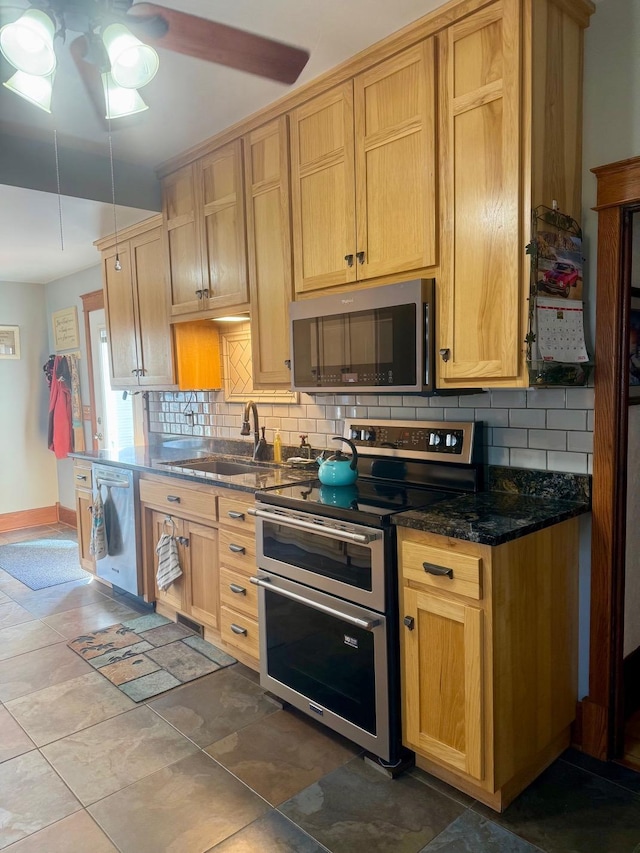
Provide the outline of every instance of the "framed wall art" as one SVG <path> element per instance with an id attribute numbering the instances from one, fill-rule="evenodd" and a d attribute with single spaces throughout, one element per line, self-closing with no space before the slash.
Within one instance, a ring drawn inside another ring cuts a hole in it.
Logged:
<path id="1" fill-rule="evenodd" d="M 0 325 L 0 358 L 9 359 L 20 359 L 20 347 L 19 326 L 5 325 Z"/>
<path id="2" fill-rule="evenodd" d="M 74 306 L 54 312 L 53 311 L 52 317 L 54 348 L 56 352 L 72 349 L 78 349 L 80 345 L 77 312 L 77 308 Z"/>

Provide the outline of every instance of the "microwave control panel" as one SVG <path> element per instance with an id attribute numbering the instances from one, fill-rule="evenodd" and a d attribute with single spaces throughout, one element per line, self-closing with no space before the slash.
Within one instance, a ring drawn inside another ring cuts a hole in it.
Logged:
<path id="1" fill-rule="evenodd" d="M 345 437 L 351 440 L 357 448 L 368 455 L 412 457 L 445 461 L 447 457 L 453 462 L 469 463 L 472 459 L 473 447 L 477 425 L 474 423 L 410 421 L 393 421 L 387 422 L 360 421 L 348 423 L 345 427 Z"/>

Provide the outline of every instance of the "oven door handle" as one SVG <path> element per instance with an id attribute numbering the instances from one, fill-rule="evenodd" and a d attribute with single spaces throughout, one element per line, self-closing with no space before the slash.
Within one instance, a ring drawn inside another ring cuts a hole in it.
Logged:
<path id="1" fill-rule="evenodd" d="M 311 600 L 299 594 L 273 586 L 269 580 L 264 578 L 250 577 L 250 582 L 255 585 L 262 588 L 267 589 L 274 593 L 290 599 L 331 616 L 337 617 L 355 626 L 367 631 L 371 631 L 380 624 L 380 620 L 373 619 L 369 620 L 365 619 L 361 619 L 347 614 L 328 606 Z"/>
<path id="2" fill-rule="evenodd" d="M 260 509 L 254 509 L 250 514 L 262 519 L 270 521 L 285 526 L 311 531 L 329 536 L 334 539 L 362 544 L 367 544 L 380 538 L 380 534 L 375 533 L 371 534 L 358 534 L 347 531 L 325 527 L 321 525 L 299 519 L 268 512 Z"/>

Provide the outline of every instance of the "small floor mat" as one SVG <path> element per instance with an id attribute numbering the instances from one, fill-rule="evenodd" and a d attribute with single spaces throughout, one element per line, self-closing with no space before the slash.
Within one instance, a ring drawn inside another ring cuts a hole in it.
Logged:
<path id="1" fill-rule="evenodd" d="M 24 541 L 0 546 L 0 568 L 33 590 L 41 589 L 80 579 L 87 579 L 92 576 L 80 567 L 77 541 L 50 538 Z"/>
<path id="2" fill-rule="evenodd" d="M 235 659 L 184 626 L 155 613 L 138 617 L 73 639 L 66 644 L 135 702 L 141 702 L 187 682 L 191 681 L 235 663 Z"/>

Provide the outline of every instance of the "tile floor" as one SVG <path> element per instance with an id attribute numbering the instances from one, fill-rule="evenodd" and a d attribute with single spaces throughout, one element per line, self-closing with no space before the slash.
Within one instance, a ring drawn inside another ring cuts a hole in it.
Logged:
<path id="1" fill-rule="evenodd" d="M 133 605 L 94 582 L 79 581 L 34 592 L 0 570 L 0 849 L 21 853 L 322 853 L 588 853 L 640 853 L 640 774 L 615 764 L 600 764 L 570 749 L 500 816 L 417 769 L 392 782 L 363 761 L 357 747 L 295 712 L 285 711 L 260 689 L 255 673 L 238 663 L 137 705 L 65 646 L 80 627 L 90 629 L 135 616 Z M 0 542 L 70 533 L 62 524 L 0 536 Z"/>

